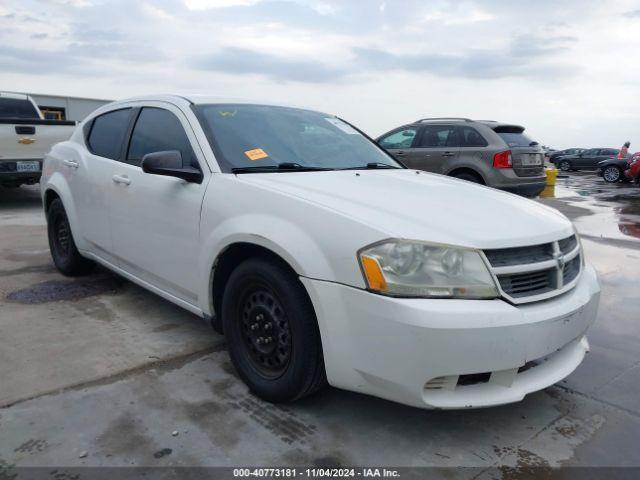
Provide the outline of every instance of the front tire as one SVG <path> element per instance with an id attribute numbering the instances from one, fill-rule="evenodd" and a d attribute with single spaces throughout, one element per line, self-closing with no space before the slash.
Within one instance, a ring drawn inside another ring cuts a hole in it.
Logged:
<path id="1" fill-rule="evenodd" d="M 474 183 L 480 184 L 484 184 L 481 178 L 477 175 L 473 173 L 469 172 L 463 172 L 452 175 L 456 178 Z"/>
<path id="2" fill-rule="evenodd" d="M 326 384 L 326 379 L 319 330 L 314 310 L 305 290 L 298 278 L 278 262 L 260 258 L 254 258 L 245 261 L 234 270 L 229 279 L 224 293 L 222 305 L 222 319 L 231 359 L 240 376 L 252 392 L 263 399 L 272 402 L 287 402 L 311 394 Z"/>
<path id="3" fill-rule="evenodd" d="M 95 267 L 95 263 L 83 257 L 78 251 L 73 237 L 67 215 L 61 200 L 59 198 L 52 201 L 47 213 L 47 221 L 48 237 L 51 254 L 56 267 L 63 275 L 70 276 L 80 276 L 88 273 Z"/>
<path id="4" fill-rule="evenodd" d="M 604 169 L 603 174 L 603 179 L 608 183 L 617 183 L 621 179 L 622 175 L 622 171 L 618 167 L 614 166 L 609 166 Z"/>

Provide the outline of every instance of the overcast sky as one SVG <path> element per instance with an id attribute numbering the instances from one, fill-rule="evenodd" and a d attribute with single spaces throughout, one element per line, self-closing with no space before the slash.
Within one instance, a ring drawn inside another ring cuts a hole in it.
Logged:
<path id="1" fill-rule="evenodd" d="M 557 148 L 575 146 L 618 146 L 630 139 L 633 150 L 640 150 L 640 0 L 603 1 L 587 0 L 471 0 L 467 1 L 425 0 L 4 0 L 0 1 L 0 90 L 5 90 L 117 99 L 140 94 L 194 92 L 268 100 L 310 107 L 340 115 L 375 136 L 404 123 L 426 116 L 458 116 L 514 122 L 524 125 L 535 140 Z"/>

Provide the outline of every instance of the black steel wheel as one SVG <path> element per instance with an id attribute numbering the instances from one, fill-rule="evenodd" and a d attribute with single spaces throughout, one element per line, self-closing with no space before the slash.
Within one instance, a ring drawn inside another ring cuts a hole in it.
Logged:
<path id="1" fill-rule="evenodd" d="M 95 265 L 93 262 L 81 256 L 76 247 L 67 215 L 63 205 L 60 199 L 55 199 L 48 208 L 47 215 L 47 225 L 49 245 L 53 261 L 58 270 L 65 275 L 70 276 L 77 276 L 89 273 Z"/>
<path id="2" fill-rule="evenodd" d="M 241 378 L 256 395 L 268 401 L 277 402 L 291 401 L 310 394 L 322 387 L 326 382 L 319 329 L 313 307 L 305 289 L 295 274 L 279 260 L 262 258 L 252 258 L 243 262 L 232 272 L 226 285 L 222 301 L 222 321 L 231 359 Z"/>
<path id="3" fill-rule="evenodd" d="M 243 338 L 244 343 L 253 367 L 267 378 L 279 378 L 289 365 L 292 350 L 291 333 L 287 317 L 280 302 L 268 286 L 258 283 L 248 286 L 242 300 L 239 304 Z"/>

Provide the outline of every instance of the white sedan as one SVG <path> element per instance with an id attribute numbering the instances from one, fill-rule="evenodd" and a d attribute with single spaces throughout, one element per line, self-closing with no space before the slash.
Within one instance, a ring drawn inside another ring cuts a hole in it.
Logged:
<path id="1" fill-rule="evenodd" d="M 70 140 L 56 145 L 46 158 L 41 183 L 52 255 L 57 268 L 66 275 L 87 274 L 96 262 L 200 316 L 226 335 L 229 353 L 238 373 L 255 394 L 272 402 L 290 401 L 311 393 L 327 384 L 425 408 L 462 408 L 490 406 L 517 401 L 568 376 L 580 363 L 588 349 L 585 333 L 596 317 L 600 288 L 593 268 L 585 263 L 581 243 L 570 221 L 557 211 L 523 198 L 448 177 L 405 169 L 356 128 L 334 116 L 302 109 L 199 97 L 156 96 L 121 101 L 99 108 L 78 127 Z"/>

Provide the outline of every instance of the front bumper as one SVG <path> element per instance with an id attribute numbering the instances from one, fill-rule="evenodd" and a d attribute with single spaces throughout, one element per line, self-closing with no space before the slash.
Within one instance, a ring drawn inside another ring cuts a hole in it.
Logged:
<path id="1" fill-rule="evenodd" d="M 579 365 L 588 349 L 585 333 L 596 317 L 600 291 L 595 271 L 587 266 L 574 290 L 553 299 L 515 307 L 503 300 L 412 299 L 391 298 L 335 283 L 301 278 L 315 307 L 321 332 L 327 377 L 330 384 L 340 388 L 356 391 L 423 408 L 469 408 L 490 406 L 519 401 L 527 394 L 554 384 L 568 375 Z M 485 381 L 472 383 L 476 377 Z"/>

